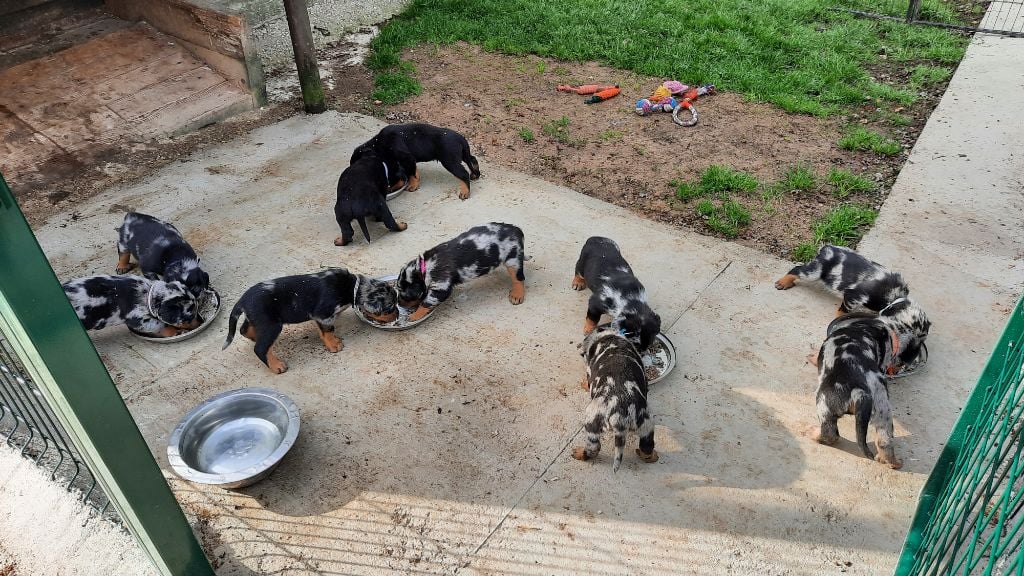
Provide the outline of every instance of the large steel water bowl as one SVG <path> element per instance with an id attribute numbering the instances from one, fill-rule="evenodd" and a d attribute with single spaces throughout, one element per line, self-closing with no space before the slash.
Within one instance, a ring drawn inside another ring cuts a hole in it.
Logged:
<path id="1" fill-rule="evenodd" d="M 275 390 L 263 388 L 244 388 L 223 393 L 210 398 L 189 412 L 172 432 L 168 445 L 168 460 L 174 472 L 184 479 L 194 482 L 214 485 L 224 488 L 239 488 L 253 484 L 269 476 L 294 444 L 299 431 L 299 411 L 292 400 Z"/>

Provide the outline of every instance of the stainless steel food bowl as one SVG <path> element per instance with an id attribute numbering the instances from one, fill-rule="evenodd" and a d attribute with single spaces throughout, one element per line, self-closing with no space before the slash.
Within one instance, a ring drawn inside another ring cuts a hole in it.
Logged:
<path id="1" fill-rule="evenodd" d="M 223 393 L 210 398 L 191 410 L 174 429 L 168 443 L 168 460 L 175 473 L 185 480 L 227 488 L 238 488 L 250 485 L 269 476 L 296 441 L 299 430 L 299 410 L 291 399 L 275 390 L 263 388 L 244 388 Z"/>
<path id="2" fill-rule="evenodd" d="M 648 381 L 648 384 L 653 384 L 658 382 L 665 378 L 674 368 L 676 364 L 676 350 L 673 343 L 663 333 L 659 333 L 655 338 L 660 341 L 667 354 L 667 361 L 664 369 L 659 376 Z"/>
<path id="3" fill-rule="evenodd" d="M 418 320 L 410 322 L 406 319 L 414 311 L 399 307 L 399 315 L 397 319 L 387 324 L 383 324 L 371 319 L 363 314 L 362 310 L 357 306 L 353 305 L 353 309 L 358 318 L 364 322 L 374 327 L 382 330 L 397 331 L 406 330 L 414 327 L 422 323 L 431 317 L 437 308 L 431 310 L 427 315 Z M 398 275 L 394 274 L 378 277 L 377 280 L 392 284 L 397 281 Z"/>
<path id="4" fill-rule="evenodd" d="M 131 333 L 140 339 L 151 342 L 158 343 L 170 343 L 179 342 L 194 337 L 211 325 L 219 313 L 221 306 L 221 299 L 219 294 L 216 290 L 209 288 L 204 291 L 198 298 L 199 312 L 204 321 L 198 327 L 189 331 L 175 336 L 165 337 L 152 336 L 134 331 L 129 329 Z"/>

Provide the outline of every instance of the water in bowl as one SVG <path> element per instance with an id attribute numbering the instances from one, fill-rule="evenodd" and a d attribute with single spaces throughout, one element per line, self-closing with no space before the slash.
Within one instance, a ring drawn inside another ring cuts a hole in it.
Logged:
<path id="1" fill-rule="evenodd" d="M 212 430 L 202 441 L 197 454 L 197 463 L 200 470 L 207 473 L 222 474 L 236 472 L 257 465 L 273 453 L 282 442 L 282 431 L 274 424 L 261 418 L 245 417 L 226 422 Z"/>

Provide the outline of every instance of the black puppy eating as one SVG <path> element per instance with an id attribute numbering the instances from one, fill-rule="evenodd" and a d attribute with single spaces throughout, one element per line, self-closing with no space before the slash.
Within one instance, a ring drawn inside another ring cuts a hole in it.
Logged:
<path id="1" fill-rule="evenodd" d="M 141 271 L 145 277 L 152 280 L 159 279 L 166 281 L 180 281 L 197 296 L 204 290 L 209 288 L 209 275 L 199 267 L 199 257 L 175 226 L 169 223 L 148 215 L 129 211 L 125 216 L 123 223 L 118 229 L 117 249 L 118 253 L 117 274 L 125 274 L 133 268 L 131 257 L 135 258 Z"/>
<path id="2" fill-rule="evenodd" d="M 134 276 L 121 276 L 99 275 L 72 280 L 63 284 L 63 288 L 80 321 L 87 330 L 99 330 L 108 326 L 123 324 L 136 333 L 156 337 L 170 337 L 197 327 L 200 323 L 197 300 L 191 291 L 181 282 L 167 282 Z"/>
<path id="3" fill-rule="evenodd" d="M 923 312 L 905 299 L 900 298 L 880 311 L 876 318 L 853 314 L 834 320 L 818 354 L 819 384 L 816 395 L 817 414 L 820 427 L 813 436 L 817 442 L 832 445 L 839 439 L 837 420 L 845 414 L 854 414 L 857 442 L 865 456 L 899 469 L 902 464 L 894 453 L 892 411 L 888 393 L 886 375 L 894 375 L 902 365 L 915 362 L 922 350 L 930 325 Z M 875 429 L 877 455 L 873 454 L 867 443 L 868 423 Z"/>
<path id="4" fill-rule="evenodd" d="M 576 264 L 572 287 L 576 290 L 590 289 L 592 293 L 589 301 L 583 332 L 588 335 L 597 325 L 602 314 L 608 314 L 612 319 L 612 327 L 623 332 L 643 353 L 650 346 L 661 329 L 661 319 L 648 305 L 645 290 L 622 255 L 617 244 L 610 239 L 594 236 L 586 241 Z"/>
<path id="5" fill-rule="evenodd" d="M 399 163 L 408 178 L 408 190 L 415 191 L 420 186 L 420 177 L 416 163 L 437 160 L 453 175 L 460 180 L 460 199 L 468 199 L 470 195 L 470 180 L 476 180 L 481 176 L 477 160 L 471 153 L 468 141 L 464 136 L 453 130 L 420 123 L 411 123 L 386 126 L 373 138 L 355 149 L 350 162 L 354 163 L 367 154 L 390 157 Z M 388 184 L 397 186 L 401 178 L 394 176 Z M 470 168 L 468 173 L 463 166 L 464 162 Z"/>
<path id="6" fill-rule="evenodd" d="M 586 383 L 592 398 L 586 409 L 584 420 L 586 435 L 585 446 L 573 448 L 572 457 L 578 460 L 589 460 L 597 455 L 601 448 L 600 435 L 608 429 L 614 433 L 614 448 L 613 472 L 617 472 L 621 464 L 627 431 L 635 430 L 640 437 L 636 453 L 644 462 L 651 463 L 658 461 L 654 440 L 655 424 L 649 413 L 647 400 L 648 384 L 640 355 L 634 345 L 615 328 L 608 326 L 602 326 L 590 332 L 582 344 L 582 354 L 587 365 Z"/>
<path id="7" fill-rule="evenodd" d="M 345 169 L 339 177 L 335 210 L 336 219 L 342 234 L 333 242 L 337 246 L 345 246 L 351 242 L 354 234 L 351 221 L 356 220 L 367 242 L 371 240 L 364 218 L 371 215 L 383 223 L 388 230 L 397 232 L 407 230 L 407 224 L 403 222 L 396 222 L 387 204 L 386 198 L 390 189 L 389 182 L 393 174 L 401 177 L 401 169 L 395 161 L 370 152 L 358 159 Z"/>
<path id="8" fill-rule="evenodd" d="M 818 280 L 830 289 L 843 295 L 843 300 L 836 315 L 854 311 L 868 310 L 877 312 L 897 299 L 908 297 L 909 290 L 901 275 L 890 271 L 881 265 L 866 258 L 849 248 L 829 245 L 823 245 L 814 259 L 804 264 L 795 266 L 784 276 L 775 282 L 775 287 L 780 290 L 785 290 L 794 286 L 796 280 Z"/>
<path id="9" fill-rule="evenodd" d="M 295 324 L 311 320 L 315 322 L 324 345 L 333 354 L 343 349 L 343 341 L 334 334 L 334 322 L 338 314 L 349 305 L 358 305 L 365 315 L 383 323 L 394 321 L 397 316 L 394 289 L 385 283 L 362 275 L 355 275 L 343 269 L 330 269 L 319 273 L 290 276 L 262 282 L 251 287 L 243 294 L 231 311 L 225 349 L 231 344 L 239 316 L 246 314 L 238 333 L 255 342 L 254 354 L 273 372 L 279 374 L 287 371 L 287 364 L 274 354 L 272 347 L 282 330 L 284 324 Z"/>
<path id="10" fill-rule="evenodd" d="M 508 295 L 509 300 L 514 306 L 522 303 L 525 297 L 524 270 L 524 236 L 522 230 L 514 225 L 493 222 L 480 226 L 476 226 L 454 238 L 426 251 L 416 259 L 406 264 L 399 273 L 396 285 L 399 302 L 405 308 L 417 308 L 408 318 L 412 322 L 425 316 L 431 309 L 447 299 L 457 285 L 487 274 L 500 266 L 505 267 L 512 281 L 512 287 Z"/>

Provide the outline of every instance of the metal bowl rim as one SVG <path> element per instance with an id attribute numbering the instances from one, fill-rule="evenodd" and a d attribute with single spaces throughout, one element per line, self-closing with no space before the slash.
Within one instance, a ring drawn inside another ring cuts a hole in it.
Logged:
<path id="1" fill-rule="evenodd" d="M 129 329 L 130 333 L 137 338 L 144 341 L 163 344 L 180 342 L 192 338 L 209 327 L 218 316 L 223 306 L 223 301 L 218 291 L 213 288 L 208 288 L 208 291 L 212 292 L 216 298 L 217 303 L 215 312 L 209 317 L 198 327 L 185 333 L 179 335 L 168 337 L 152 337 L 144 335 Z"/>
<path id="2" fill-rule="evenodd" d="M 649 380 L 647 384 L 654 384 L 664 379 L 674 368 L 676 364 L 676 349 L 673 342 L 663 333 L 659 332 L 655 338 L 661 341 L 668 352 L 668 364 L 665 370 L 656 378 Z"/>
<path id="3" fill-rule="evenodd" d="M 392 200 L 402 195 L 405 191 L 407 187 L 405 187 L 393 192 L 389 192 L 386 196 L 386 201 Z"/>
<path id="4" fill-rule="evenodd" d="M 181 419 L 172 432 L 168 442 L 167 450 L 169 463 L 176 474 L 187 480 L 200 483 L 216 485 L 233 485 L 239 487 L 247 484 L 247 480 L 257 481 L 261 474 L 268 472 L 274 468 L 294 444 L 299 432 L 300 422 L 300 413 L 296 404 L 286 395 L 276 390 L 268 388 L 250 387 L 227 391 L 213 396 L 205 400 L 191 410 Z M 288 424 L 281 442 L 273 452 L 257 464 L 241 470 L 227 474 L 206 473 L 193 468 L 186 463 L 180 453 L 180 441 L 187 425 L 211 405 L 226 398 L 244 395 L 254 395 L 270 397 L 280 403 L 285 409 L 288 415 Z"/>
<path id="5" fill-rule="evenodd" d="M 362 312 L 358 306 L 353 305 L 352 308 L 358 318 L 365 323 L 375 328 L 386 331 L 401 331 L 410 329 L 424 322 L 432 316 L 436 312 L 436 307 L 429 312 L 426 316 L 416 321 L 404 325 L 400 327 L 391 327 L 381 325 L 363 315 Z M 398 280 L 398 274 L 390 274 L 374 278 L 377 280 L 385 282 L 392 282 Z"/>

